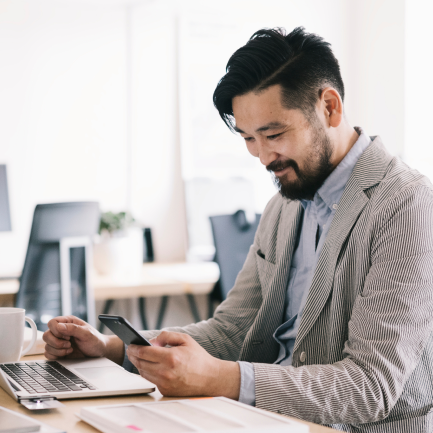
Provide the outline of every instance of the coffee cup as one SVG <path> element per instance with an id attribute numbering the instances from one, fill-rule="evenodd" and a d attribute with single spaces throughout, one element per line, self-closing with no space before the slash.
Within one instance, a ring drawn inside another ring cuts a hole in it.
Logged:
<path id="1" fill-rule="evenodd" d="M 0 308 L 0 363 L 13 362 L 17 362 L 20 358 L 28 353 L 32 349 L 36 342 L 37 338 L 37 328 L 35 322 L 30 318 L 25 315 L 25 310 L 20 308 Z M 32 338 L 27 347 L 23 351 L 24 333 L 25 322 L 29 323 L 33 331 Z"/>

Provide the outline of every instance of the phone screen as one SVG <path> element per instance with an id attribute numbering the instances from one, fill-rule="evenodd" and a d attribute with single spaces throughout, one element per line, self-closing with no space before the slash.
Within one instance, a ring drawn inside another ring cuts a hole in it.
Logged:
<path id="1" fill-rule="evenodd" d="M 147 340 L 136 330 L 133 327 L 126 319 L 120 316 L 112 315 L 99 315 L 98 318 L 103 323 L 115 334 L 127 345 L 133 344 L 151 346 L 151 343 Z"/>

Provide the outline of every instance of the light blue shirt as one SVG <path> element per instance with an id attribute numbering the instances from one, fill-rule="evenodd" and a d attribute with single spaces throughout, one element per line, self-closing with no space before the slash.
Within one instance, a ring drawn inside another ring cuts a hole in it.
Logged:
<path id="1" fill-rule="evenodd" d="M 311 200 L 300 200 L 304 210 L 303 217 L 293 255 L 289 275 L 285 303 L 285 310 L 284 323 L 278 327 L 273 336 L 280 346 L 279 355 L 275 363 L 286 366 L 292 364 L 293 349 L 307 298 L 318 260 L 333 218 L 346 185 L 359 158 L 372 140 L 360 128 L 356 128 L 359 138 L 346 155 L 325 181 Z M 255 387 L 253 366 L 250 362 L 238 361 L 241 373 L 241 384 L 239 401 L 251 405 L 255 405 Z"/>

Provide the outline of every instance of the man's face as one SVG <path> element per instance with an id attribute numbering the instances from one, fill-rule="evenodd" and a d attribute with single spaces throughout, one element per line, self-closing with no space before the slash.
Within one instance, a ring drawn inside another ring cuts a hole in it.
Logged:
<path id="1" fill-rule="evenodd" d="M 232 105 L 237 130 L 245 140 L 248 150 L 253 156 L 258 157 L 267 170 L 273 172 L 277 186 L 284 197 L 291 199 L 312 199 L 315 193 L 320 187 L 333 169 L 331 161 L 333 146 L 321 122 L 314 112 L 309 121 L 299 109 L 286 109 L 281 102 L 281 86 L 275 85 L 259 93 L 252 92 L 233 98 Z"/>

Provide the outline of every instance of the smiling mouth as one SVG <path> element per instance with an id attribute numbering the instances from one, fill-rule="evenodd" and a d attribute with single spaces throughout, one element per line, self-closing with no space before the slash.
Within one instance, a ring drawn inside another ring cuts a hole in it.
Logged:
<path id="1" fill-rule="evenodd" d="M 273 171 L 274 175 L 278 177 L 279 177 L 285 174 L 290 170 L 294 170 L 293 167 L 289 166 L 290 167 L 286 167 L 280 170 L 277 170 Z"/>

